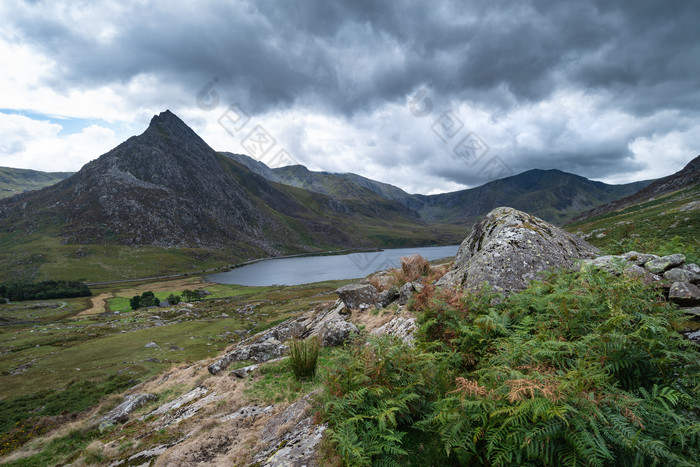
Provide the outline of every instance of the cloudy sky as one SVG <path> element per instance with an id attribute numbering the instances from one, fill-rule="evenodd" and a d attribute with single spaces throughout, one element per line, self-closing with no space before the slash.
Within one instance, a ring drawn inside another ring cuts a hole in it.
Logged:
<path id="1" fill-rule="evenodd" d="M 700 151 L 700 1 L 605 0 L 572 2 L 528 0 L 417 1 L 182 1 L 14 1 L 0 2 L 0 165 L 51 171 L 74 171 L 130 136 L 144 131 L 153 115 L 170 108 L 216 149 L 248 154 L 272 165 L 299 162 L 315 170 L 353 172 L 421 193 L 453 191 L 533 168 L 556 168 L 614 184 L 663 176 L 678 171 Z"/>

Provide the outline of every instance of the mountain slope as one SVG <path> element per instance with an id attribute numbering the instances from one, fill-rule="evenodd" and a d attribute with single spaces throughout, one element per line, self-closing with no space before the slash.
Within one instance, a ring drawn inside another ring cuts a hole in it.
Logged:
<path id="1" fill-rule="evenodd" d="M 43 172 L 34 170 L 0 167 L 0 199 L 6 198 L 18 193 L 41 188 L 52 185 L 69 177 L 74 173 L 70 172 Z"/>
<path id="2" fill-rule="evenodd" d="M 613 212 L 635 204 L 639 204 L 656 197 L 662 196 L 680 189 L 691 187 L 700 183 L 700 156 L 697 156 L 686 165 L 683 169 L 676 173 L 657 180 L 637 192 L 625 197 L 605 204 L 582 213 L 574 218 L 571 222 L 578 222 L 598 216 Z"/>

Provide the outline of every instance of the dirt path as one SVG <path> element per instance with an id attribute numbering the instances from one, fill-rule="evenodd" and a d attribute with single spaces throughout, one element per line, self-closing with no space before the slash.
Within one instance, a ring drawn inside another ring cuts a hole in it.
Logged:
<path id="1" fill-rule="evenodd" d="M 78 316 L 86 316 L 99 314 L 105 312 L 107 303 L 106 302 L 108 298 L 113 298 L 114 294 L 110 292 L 111 293 L 106 293 L 100 294 L 96 296 L 91 297 L 92 306 L 88 309 L 79 313 Z"/>

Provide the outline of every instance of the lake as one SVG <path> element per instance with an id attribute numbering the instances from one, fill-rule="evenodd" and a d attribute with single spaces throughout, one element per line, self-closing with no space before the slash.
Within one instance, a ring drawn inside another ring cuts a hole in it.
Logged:
<path id="1" fill-rule="evenodd" d="M 248 265 L 226 272 L 214 274 L 206 278 L 212 282 L 250 286 L 291 285 L 297 285 L 322 281 L 361 278 L 377 271 L 400 267 L 400 258 L 407 255 L 419 254 L 429 260 L 439 259 L 454 256 L 458 249 L 459 245 L 389 249 L 377 252 L 356 253 L 341 255 L 315 256 L 293 258 L 271 259 Z"/>

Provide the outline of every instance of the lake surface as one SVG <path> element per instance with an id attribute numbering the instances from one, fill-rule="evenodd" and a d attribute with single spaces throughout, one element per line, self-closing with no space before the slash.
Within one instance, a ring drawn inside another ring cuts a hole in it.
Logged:
<path id="1" fill-rule="evenodd" d="M 400 267 L 400 258 L 408 255 L 419 254 L 429 260 L 439 259 L 456 255 L 459 245 L 450 246 L 389 249 L 377 252 L 357 253 L 343 255 L 321 256 L 314 256 L 294 258 L 271 259 L 248 265 L 226 272 L 214 274 L 206 278 L 212 282 L 250 286 L 291 285 L 297 285 L 322 281 L 361 278 L 377 271 Z"/>

